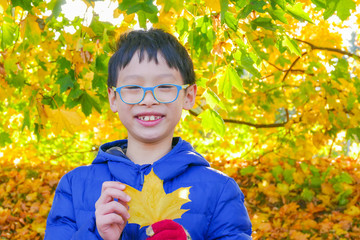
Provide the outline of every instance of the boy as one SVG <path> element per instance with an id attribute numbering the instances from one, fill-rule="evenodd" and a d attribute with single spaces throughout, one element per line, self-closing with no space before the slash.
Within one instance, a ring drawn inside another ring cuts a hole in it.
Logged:
<path id="1" fill-rule="evenodd" d="M 121 121 L 128 131 L 128 139 L 107 143 L 101 146 L 98 155 L 90 166 L 79 167 L 65 175 L 59 183 L 48 218 L 45 239 L 165 239 L 251 239 L 251 224 L 244 203 L 244 196 L 234 180 L 209 168 L 209 163 L 186 142 L 179 138 L 173 138 L 174 130 L 181 117 L 182 109 L 188 110 L 193 107 L 196 95 L 195 75 L 192 62 L 186 50 L 173 36 L 158 29 L 152 29 L 148 31 L 132 31 L 120 37 L 117 50 L 109 62 L 108 95 L 111 110 L 119 115 Z M 144 178 L 152 170 L 164 182 L 163 188 L 167 194 L 183 187 L 191 187 L 189 198 L 191 202 L 184 204 L 184 209 L 189 209 L 180 219 L 160 221 L 149 227 L 140 228 L 138 224 L 127 224 L 130 197 L 124 193 L 125 184 L 141 191 Z"/>

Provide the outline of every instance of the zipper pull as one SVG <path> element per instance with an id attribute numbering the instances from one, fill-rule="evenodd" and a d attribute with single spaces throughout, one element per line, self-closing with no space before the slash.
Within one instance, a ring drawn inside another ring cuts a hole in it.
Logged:
<path id="1" fill-rule="evenodd" d="M 140 171 L 140 181 L 141 179 L 140 185 L 143 186 L 144 182 L 144 172 L 142 171 Z"/>

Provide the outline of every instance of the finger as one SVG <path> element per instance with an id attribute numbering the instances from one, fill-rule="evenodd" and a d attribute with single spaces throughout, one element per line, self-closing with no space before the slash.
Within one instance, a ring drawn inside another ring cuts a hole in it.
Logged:
<path id="1" fill-rule="evenodd" d="M 128 210 L 128 206 L 115 201 L 114 201 L 101 205 L 99 205 L 96 209 L 95 214 L 97 218 L 106 215 L 114 213 L 119 215 L 123 217 L 122 218 L 126 220 L 129 219 L 130 216 Z"/>
<path id="2" fill-rule="evenodd" d="M 121 191 L 125 189 L 126 187 L 126 185 L 122 183 L 114 181 L 107 181 L 102 184 L 102 193 L 105 189 L 110 188 L 112 188 L 121 190 Z"/>
<path id="3" fill-rule="evenodd" d="M 102 225 L 102 226 L 115 224 L 124 225 L 122 224 L 126 223 L 127 219 L 124 219 L 122 216 L 115 213 L 111 213 L 109 214 L 103 215 L 100 217 L 96 218 L 97 224 L 98 225 Z M 100 223 L 102 224 L 99 224 Z"/>
<path id="4" fill-rule="evenodd" d="M 101 194 L 98 200 L 95 205 L 95 206 L 99 204 L 104 204 L 113 201 L 114 199 L 118 199 L 118 201 L 125 202 L 129 202 L 131 198 L 130 197 L 129 195 L 122 191 L 118 189 L 112 188 L 105 188 L 105 189 Z"/>

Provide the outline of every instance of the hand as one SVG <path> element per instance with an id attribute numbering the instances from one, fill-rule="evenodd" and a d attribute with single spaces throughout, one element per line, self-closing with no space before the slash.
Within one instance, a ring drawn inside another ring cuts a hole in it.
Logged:
<path id="1" fill-rule="evenodd" d="M 171 220 L 166 219 L 155 223 L 150 226 L 146 229 L 146 232 L 149 237 L 147 240 L 163 240 L 167 239 L 180 240 L 191 240 L 190 236 L 184 228 L 179 224 Z"/>
<path id="2" fill-rule="evenodd" d="M 105 240 L 117 240 L 119 239 L 129 217 L 127 201 L 128 202 L 130 201 L 130 197 L 123 191 L 126 186 L 118 182 L 110 181 L 103 183 L 102 188 L 101 195 L 95 204 L 96 211 L 95 212 L 97 229 L 101 237 Z M 118 201 L 113 200 L 118 198 Z"/>

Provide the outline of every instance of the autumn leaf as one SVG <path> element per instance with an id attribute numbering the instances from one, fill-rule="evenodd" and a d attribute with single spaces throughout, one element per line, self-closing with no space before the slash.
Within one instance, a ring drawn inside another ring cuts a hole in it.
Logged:
<path id="1" fill-rule="evenodd" d="M 159 221 L 166 219 L 170 219 L 173 220 L 181 217 L 187 210 L 181 208 L 182 205 L 190 201 L 188 197 L 189 193 L 190 187 L 180 188 L 171 193 L 166 194 L 163 188 L 163 181 L 154 174 L 153 169 L 145 178 L 142 191 L 139 191 L 129 186 L 126 187 L 125 192 L 131 197 L 131 201 L 129 203 L 129 215 L 130 213 L 129 223 L 135 223 L 140 225 L 140 227 L 147 226 Z"/>
<path id="2" fill-rule="evenodd" d="M 51 109 L 47 104 L 45 107 L 45 112 L 47 113 L 48 119 L 52 122 L 53 126 L 52 131 L 53 129 L 54 133 L 59 133 L 63 130 L 65 130 L 73 134 L 76 130 L 81 124 L 82 120 L 82 116 L 76 112 L 62 109 Z"/>

